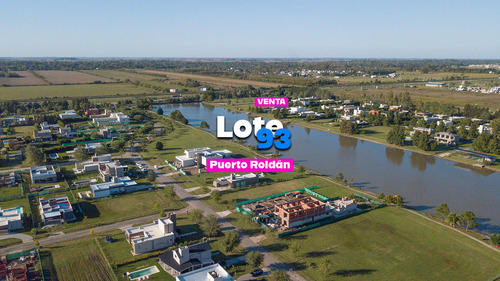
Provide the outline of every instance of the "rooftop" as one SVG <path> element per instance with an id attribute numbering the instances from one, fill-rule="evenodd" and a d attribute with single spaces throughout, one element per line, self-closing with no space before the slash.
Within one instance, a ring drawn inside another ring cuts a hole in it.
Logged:
<path id="1" fill-rule="evenodd" d="M 231 275 L 230 275 L 218 264 L 214 264 L 209 266 L 199 269 L 183 274 L 177 276 L 177 280 L 182 281 L 201 281 L 210 280 L 206 278 L 209 274 L 213 279 L 220 281 L 230 281 L 234 280 Z M 219 277 L 221 279 L 215 279 Z"/>

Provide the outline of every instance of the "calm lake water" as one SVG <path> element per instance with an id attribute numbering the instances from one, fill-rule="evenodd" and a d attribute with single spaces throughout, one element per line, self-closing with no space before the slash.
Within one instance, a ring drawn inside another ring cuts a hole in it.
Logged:
<path id="1" fill-rule="evenodd" d="M 296 164 L 327 175 L 335 176 L 342 171 L 345 179 L 354 179 L 354 185 L 363 189 L 377 193 L 394 194 L 399 194 L 403 196 L 409 207 L 428 213 L 433 214 L 437 206 L 446 202 L 452 212 L 462 213 L 467 210 L 471 210 L 478 216 L 479 230 L 485 232 L 495 232 L 500 233 L 500 173 L 474 168 L 451 161 L 386 146 L 374 143 L 298 126 L 290 125 L 292 147 L 286 151 L 280 151 L 283 158 L 293 158 Z M 210 131 L 215 132 L 217 116 L 226 116 L 226 130 L 231 130 L 233 125 L 237 120 L 244 119 L 250 120 L 254 117 L 222 108 L 197 104 L 174 104 L 162 105 L 165 115 L 169 115 L 173 110 L 179 109 L 192 126 L 199 126 L 202 121 L 206 121 L 210 126 Z M 245 143 L 255 145 L 257 140 L 252 136 Z"/>

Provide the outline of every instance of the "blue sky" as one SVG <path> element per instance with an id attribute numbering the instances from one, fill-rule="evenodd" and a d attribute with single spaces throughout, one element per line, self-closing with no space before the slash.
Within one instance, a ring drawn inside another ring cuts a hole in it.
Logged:
<path id="1" fill-rule="evenodd" d="M 230 1 L 207 0 L 203 1 L 72 1 L 16 1 L 0 0 L 0 57 L 37 57 L 56 56 L 99 57 L 216 57 L 249 58 L 275 57 L 296 58 L 484 58 L 500 59 L 500 40 L 499 1 L 374 1 L 262 1 L 258 0 Z"/>

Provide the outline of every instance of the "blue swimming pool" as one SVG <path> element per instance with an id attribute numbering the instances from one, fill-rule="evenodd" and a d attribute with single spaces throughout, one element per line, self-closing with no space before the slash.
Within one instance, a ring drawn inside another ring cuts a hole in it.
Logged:
<path id="1" fill-rule="evenodd" d="M 143 269 L 130 273 L 129 273 L 128 277 L 132 280 L 145 276 L 154 274 L 159 272 L 158 268 L 156 266 L 153 266 Z"/>

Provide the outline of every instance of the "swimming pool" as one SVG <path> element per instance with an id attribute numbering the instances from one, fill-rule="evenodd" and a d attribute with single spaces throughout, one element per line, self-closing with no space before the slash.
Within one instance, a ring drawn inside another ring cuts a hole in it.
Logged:
<path id="1" fill-rule="evenodd" d="M 59 155 L 56 153 L 50 153 L 49 156 L 51 159 L 55 159 L 59 158 Z"/>
<path id="2" fill-rule="evenodd" d="M 130 273 L 129 273 L 128 277 L 132 280 L 134 280 L 147 275 L 151 275 L 159 272 L 158 268 L 156 266 L 153 266 L 143 269 Z"/>

